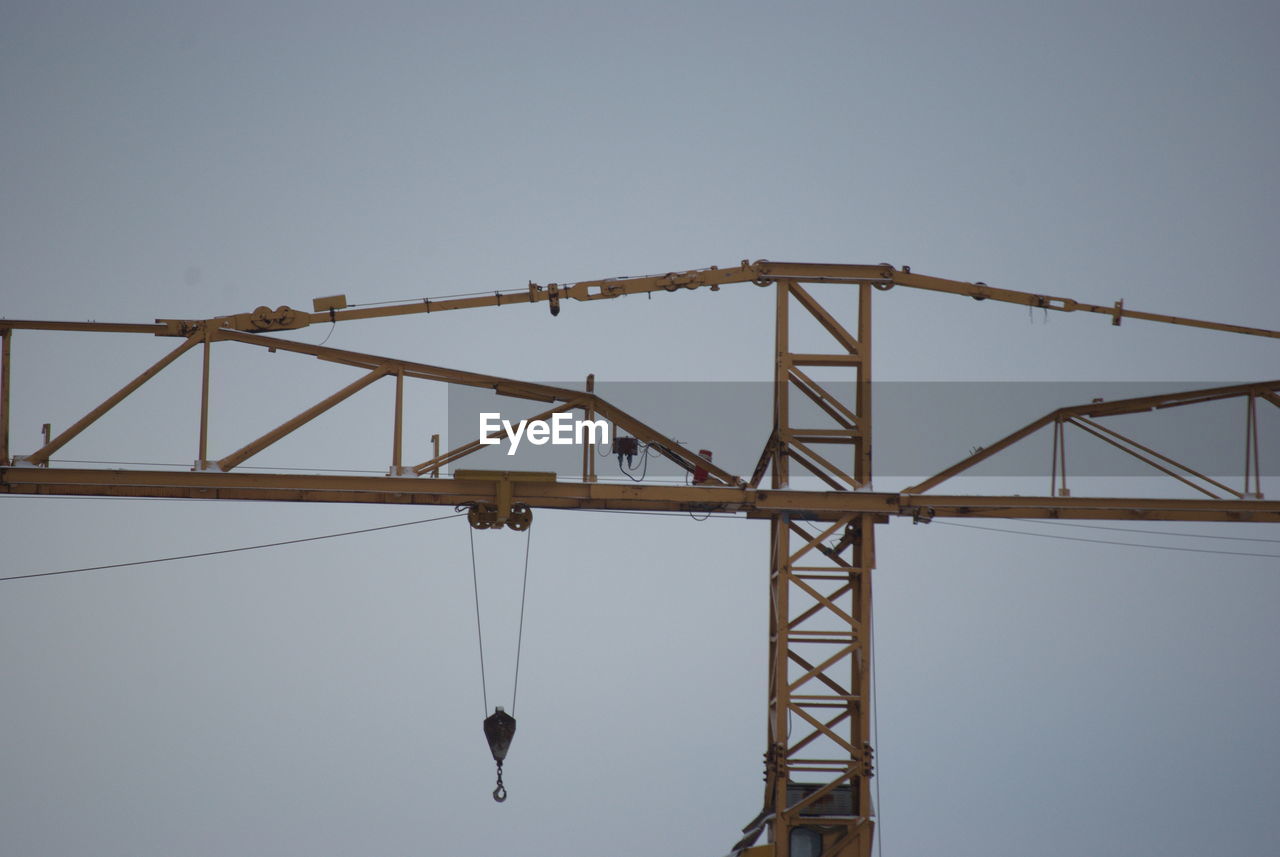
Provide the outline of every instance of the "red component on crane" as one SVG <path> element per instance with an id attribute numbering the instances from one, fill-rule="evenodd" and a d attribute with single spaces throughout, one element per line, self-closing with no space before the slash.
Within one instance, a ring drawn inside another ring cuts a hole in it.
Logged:
<path id="1" fill-rule="evenodd" d="M 692 483 L 696 485 L 706 482 L 708 478 L 708 471 L 702 465 L 696 465 L 692 477 Z M 699 456 L 709 462 L 712 460 L 712 451 L 702 448 L 699 452 Z"/>

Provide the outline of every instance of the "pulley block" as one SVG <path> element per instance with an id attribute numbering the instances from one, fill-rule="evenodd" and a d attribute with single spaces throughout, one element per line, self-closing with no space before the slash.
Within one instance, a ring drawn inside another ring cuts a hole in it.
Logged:
<path id="1" fill-rule="evenodd" d="M 483 722 L 484 733 L 497 767 L 497 784 L 492 796 L 496 802 L 504 802 L 508 796 L 502 779 L 503 765 L 516 729 L 516 719 L 511 715 L 506 713 L 502 706 L 497 706 L 493 714 L 486 718 Z"/>
<path id="2" fill-rule="evenodd" d="M 504 521 L 500 519 L 497 505 L 488 503 L 477 502 L 466 505 L 469 525 L 476 529 L 499 529 L 505 525 L 514 531 L 524 531 L 530 528 L 532 520 L 532 510 L 527 504 L 521 503 L 512 504 Z"/>

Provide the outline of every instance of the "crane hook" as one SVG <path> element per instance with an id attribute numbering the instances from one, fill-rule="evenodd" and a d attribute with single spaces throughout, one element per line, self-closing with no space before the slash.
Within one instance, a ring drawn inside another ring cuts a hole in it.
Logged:
<path id="1" fill-rule="evenodd" d="M 506 800 L 507 794 L 502 777 L 503 762 L 508 751 L 516 729 L 516 721 L 514 717 L 506 713 L 502 707 L 498 706 L 493 714 L 486 718 L 483 723 L 484 732 L 497 766 L 497 784 L 492 794 L 495 801 L 500 803 Z"/>
<path id="2" fill-rule="evenodd" d="M 494 801 L 499 803 L 504 802 L 507 798 L 507 792 L 503 783 L 502 776 L 502 764 L 500 761 L 497 765 L 497 780 L 496 787 L 492 794 Z"/>

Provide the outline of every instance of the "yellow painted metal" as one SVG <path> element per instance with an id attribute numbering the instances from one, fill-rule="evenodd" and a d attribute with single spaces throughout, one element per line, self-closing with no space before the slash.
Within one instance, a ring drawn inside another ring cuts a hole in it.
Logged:
<path id="1" fill-rule="evenodd" d="M 202 365 L 201 402 L 198 445 L 196 467 L 201 470 L 206 469 L 208 461 L 208 431 L 211 355 L 212 342 L 206 331 L 202 346 Z"/>
<path id="2" fill-rule="evenodd" d="M 934 518 L 1180 521 L 1280 523 L 1280 500 L 1228 500 L 1125 497 L 962 495 L 912 495 L 889 492 L 809 491 L 647 484 L 583 483 L 576 481 L 522 484 L 512 498 L 535 508 L 646 511 L 686 511 L 768 518 L 784 512 L 818 521 L 829 521 L 858 512 L 928 521 Z M 18 494 L 255 500 L 277 502 L 366 503 L 401 505 L 454 505 L 471 500 L 494 498 L 493 483 L 460 479 L 239 472 L 224 473 L 151 470 L 0 467 L 0 493 Z"/>
<path id="3" fill-rule="evenodd" d="M 1068 312 L 1087 312 L 1105 315 L 1113 319 L 1113 323 L 1125 318 L 1248 335 L 1276 338 L 1280 338 L 1280 331 L 1213 322 L 1161 314 L 1124 309 L 1121 301 L 1112 307 L 1107 307 L 1079 302 L 1072 299 L 993 288 L 981 283 L 968 283 L 912 274 L 905 271 L 893 275 L 894 284 L 908 287 L 968 296 L 978 300 L 989 299 L 1049 310 Z"/>
<path id="4" fill-rule="evenodd" d="M 396 383 L 394 404 L 391 475 L 402 476 L 403 413 L 404 372 L 398 368 L 395 374 Z"/>
<path id="5" fill-rule="evenodd" d="M 10 463 L 9 456 L 10 392 L 11 374 L 11 345 L 12 331 L 4 328 L 0 333 L 0 466 L 6 466 Z"/>
<path id="6" fill-rule="evenodd" d="M 588 433 L 587 441 L 583 446 L 583 451 L 582 455 L 583 465 L 582 480 L 589 483 L 597 481 L 596 476 L 596 455 L 594 435 Z M 595 384 L 595 374 L 590 374 L 586 377 L 585 388 L 587 393 L 594 394 Z M 585 418 L 588 422 L 593 422 L 596 417 L 594 409 L 588 405 L 586 409 Z"/>
<path id="7" fill-rule="evenodd" d="M 578 390 L 524 382 L 508 378 L 458 370 L 364 353 L 294 342 L 275 337 L 220 330 L 217 338 L 278 350 L 311 355 L 328 362 L 369 368 L 390 367 L 387 371 L 403 371 L 406 377 L 492 389 L 500 395 L 537 401 L 575 403 L 577 407 L 590 407 L 601 417 L 609 420 L 690 472 L 699 467 L 706 470 L 712 483 L 739 484 L 741 480 L 719 467 L 686 449 L 676 441 L 594 394 L 588 395 Z M 415 467 L 416 472 L 424 472 L 432 466 L 431 461 Z M 437 460 L 436 466 L 447 462 Z"/>
<path id="8" fill-rule="evenodd" d="M 217 464 L 218 469 L 224 472 L 228 472 L 246 460 L 365 387 L 392 372 L 392 367 L 383 364 L 320 402 L 222 459 Z"/>
<path id="9" fill-rule="evenodd" d="M 586 281 L 459 298 L 353 309 L 342 294 L 314 300 L 311 313 L 284 306 L 201 320 L 162 319 L 151 325 L 0 320 L 4 363 L 0 373 L 0 493 L 471 506 L 484 526 L 528 527 L 531 507 L 735 513 L 771 521 L 769 708 L 764 810 L 734 852 L 749 857 L 790 857 L 791 832 L 798 828 L 820 831 L 823 857 L 866 857 L 871 853 L 875 812 L 871 799 L 869 638 L 875 525 L 897 515 L 925 523 L 936 517 L 1280 522 L 1280 503 L 1263 501 L 1258 486 L 1256 403 L 1260 398 L 1280 407 L 1280 381 L 1060 409 L 902 494 L 871 492 L 871 299 L 874 291 L 905 287 L 1059 311 L 1103 313 L 1117 325 L 1124 317 L 1276 339 L 1280 332 L 1128 310 L 1120 300 L 1111 307 L 921 275 L 894 266 L 759 262 L 642 277 Z M 776 288 L 774 423 L 750 483 L 691 453 L 662 432 L 596 396 L 591 375 L 585 392 L 264 336 L 320 323 L 546 301 L 555 315 L 564 300 L 591 301 L 645 293 L 719 287 L 740 282 Z M 457 470 L 453 478 L 439 478 L 440 468 L 481 447 L 477 440 L 442 455 L 435 434 L 432 459 L 406 471 L 402 464 L 404 378 L 486 387 L 502 395 L 553 404 L 543 417 L 576 408 L 608 420 L 688 470 L 705 469 L 710 479 L 702 485 L 601 484 L 595 480 L 593 449 L 584 450 L 582 481 L 557 482 L 553 473 Z M 1062 428 L 1067 421 L 1112 434 L 1153 461 L 1174 462 L 1092 422 L 1090 418 L 1216 400 L 1234 395 L 1248 396 L 1244 493 L 1190 500 L 1070 497 L 1066 489 Z M 14 329 L 133 333 L 185 337 L 186 342 L 33 454 L 8 467 L 9 345 Z M 49 456 L 196 343 L 204 343 L 198 470 L 181 472 L 47 468 Z M 206 468 L 210 350 L 213 341 L 228 341 L 308 355 L 367 371 L 363 377 L 216 463 L 222 473 Z M 391 472 L 385 477 L 225 472 L 388 373 L 397 380 Z M 922 493 L 1050 422 L 1056 429 L 1050 496 L 935 496 Z M 789 336 L 792 304 L 796 303 L 830 339 L 797 351 Z M 817 406 L 825 425 L 792 425 L 793 390 Z M 818 300 L 805 283 L 857 285 L 830 305 Z M 793 463 L 833 490 L 801 491 L 789 488 Z M 827 375 L 854 381 L 852 397 L 841 397 Z M 773 841 L 751 845 L 766 828 Z M 856 326 L 841 320 L 856 311 Z M 770 489 L 759 487 L 769 472 Z"/>
<path id="10" fill-rule="evenodd" d="M 325 313 L 331 310 L 338 310 L 345 309 L 348 305 L 346 295 L 335 295 L 325 297 L 315 298 L 313 301 L 313 309 L 315 313 Z"/>
<path id="11" fill-rule="evenodd" d="M 1109 402 L 1096 402 L 1060 408 L 1032 422 L 999 440 L 980 449 L 956 464 L 915 485 L 905 489 L 905 493 L 921 494 L 1002 451 L 1046 426 L 1080 418 L 1095 418 L 1125 414 L 1131 414 L 1199 404 L 1232 398 L 1274 395 L 1280 391 L 1280 380 L 1248 384 L 1232 385 L 1173 393 L 1113 400 Z M 1138 448 L 1186 470 L 1190 469 L 1147 448 L 1135 443 Z M 1061 455 L 1061 447 L 1055 447 L 1055 452 Z M 1225 489 L 1238 496 L 1239 492 Z"/>
<path id="12" fill-rule="evenodd" d="M 1259 450 L 1259 440 L 1257 418 L 1257 404 L 1258 394 L 1252 392 L 1247 398 L 1245 449 L 1244 474 L 1244 496 L 1259 499 L 1263 497 L 1261 486 Z M 1253 483 L 1251 492 L 1250 483 L 1251 477 Z"/>
<path id="13" fill-rule="evenodd" d="M 844 514 L 816 526 L 808 512 L 775 512 L 771 517 L 769 707 L 764 816 L 776 857 L 790 857 L 792 832 L 797 828 L 821 825 L 824 856 L 869 857 L 875 816 L 870 785 L 872 770 L 869 631 L 871 618 L 871 577 L 874 564 L 874 524 L 887 518 L 876 513 Z M 863 286 L 856 301 L 828 310 L 795 280 L 777 281 L 775 348 L 776 357 L 773 487 L 786 488 L 792 461 L 831 487 L 836 496 L 849 496 L 870 481 L 870 422 L 869 417 L 870 343 L 860 340 L 870 332 L 869 286 Z M 794 351 L 791 334 L 791 306 L 793 301 L 810 314 L 828 336 L 829 352 Z M 838 426 L 793 426 L 790 398 L 793 387 L 814 402 Z M 840 397 L 842 386 L 815 380 L 800 367 L 836 367 L 851 375 L 853 397 Z M 856 336 L 836 315 L 857 312 Z M 839 461 L 817 448 L 834 442 Z"/>
<path id="14" fill-rule="evenodd" d="M 77 322 L 34 320 L 0 319 L 0 329 L 7 330 L 25 329 L 34 330 L 76 332 L 95 332 L 140 333 L 156 335 L 187 336 L 196 330 L 195 326 L 186 333 L 179 334 L 165 323 L 143 324 L 88 322 Z"/>
<path id="15" fill-rule="evenodd" d="M 184 353 L 203 340 L 199 334 L 194 334 L 183 343 L 131 381 L 125 385 L 55 438 L 49 440 L 36 452 L 23 458 L 26 462 L 37 466 L 46 465 L 51 455 L 114 407 Z"/>
<path id="16" fill-rule="evenodd" d="M 1059 417 L 1053 421 L 1053 443 L 1051 453 L 1051 459 L 1050 496 L 1071 496 L 1066 484 L 1066 449 L 1065 444 L 1064 421 Z M 1058 487 L 1059 483 L 1059 474 L 1061 478 L 1061 488 Z"/>
<path id="17" fill-rule="evenodd" d="M 1238 498 L 1245 495 L 1219 482 L 1112 429 L 1083 417 L 1075 417 L 1065 421 L 1104 442 L 1147 464 L 1157 470 L 1209 497 L 1217 498 L 1219 496 L 1182 473 L 1186 473 Z M 1160 463 L 1162 461 L 1172 466 L 1167 467 Z M 1246 461 L 1246 479 L 1248 470 L 1248 462 Z"/>
<path id="18" fill-rule="evenodd" d="M 872 285 L 862 284 L 860 288 L 858 318 L 858 341 L 861 345 L 862 361 L 858 369 L 855 394 L 855 424 L 861 429 L 856 440 L 854 474 L 859 485 L 870 485 L 872 477 L 872 337 Z"/>
<path id="19" fill-rule="evenodd" d="M 788 355 L 789 329 L 789 312 L 788 283 L 778 283 L 775 288 L 775 362 L 771 470 L 771 484 L 774 489 L 786 489 L 789 484 L 789 464 L 787 450 L 786 428 L 789 423 L 789 384 L 791 367 Z"/>
<path id="20" fill-rule="evenodd" d="M 522 486 L 526 483 L 556 482 L 556 474 L 551 472 L 474 470 L 458 470 L 457 478 L 466 481 L 494 482 L 493 520 L 499 527 L 505 524 L 517 514 L 516 504 L 513 499 L 514 489 L 517 484 Z M 526 523 L 516 529 L 525 529 L 529 525 Z"/>
<path id="21" fill-rule="evenodd" d="M 742 261 L 739 265 L 722 268 L 717 266 L 649 276 L 592 280 L 542 286 L 531 282 L 526 290 L 496 291 L 492 294 L 436 300 L 425 299 L 386 306 L 347 308 L 344 295 L 315 299 L 311 314 L 288 306 L 273 308 L 262 306 L 252 311 L 208 319 L 221 329 L 256 333 L 300 329 L 314 323 L 358 320 L 548 301 L 557 312 L 562 300 L 591 301 L 653 292 L 705 288 L 717 290 L 723 285 L 746 283 L 765 285 L 781 281 L 869 285 L 885 291 L 898 286 L 1066 312 L 1086 312 L 1106 315 L 1115 325 L 1125 318 L 1280 339 L 1279 331 L 1125 309 L 1121 300 L 1108 307 L 1055 296 L 992 287 L 982 282 L 959 281 L 913 273 L 908 265 L 899 269 L 887 263 L 872 265 Z M 11 329 L 68 330 L 108 332 L 134 332 L 187 337 L 207 320 L 160 319 L 153 324 L 0 320 L 0 327 Z"/>

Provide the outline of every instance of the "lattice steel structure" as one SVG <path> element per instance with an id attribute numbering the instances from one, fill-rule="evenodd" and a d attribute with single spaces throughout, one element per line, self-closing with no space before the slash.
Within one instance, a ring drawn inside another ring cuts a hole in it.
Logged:
<path id="1" fill-rule="evenodd" d="M 874 527 L 894 515 L 925 522 L 935 517 L 1030 518 L 1280 522 L 1280 503 L 1262 499 L 1258 467 L 1257 404 L 1280 406 L 1280 381 L 1060 409 L 902 493 L 872 491 L 871 307 L 874 290 L 903 286 L 1060 311 L 1132 318 L 1280 339 L 1275 331 L 1172 317 L 987 286 L 923 276 L 887 265 L 819 265 L 762 262 L 643 277 L 557 284 L 483 296 L 354 309 L 340 296 L 317 299 L 312 313 L 282 307 L 202 320 L 159 320 L 149 325 L 0 320 L 0 490 L 6 493 L 360 503 L 471 505 L 475 526 L 528 526 L 530 508 L 594 508 L 732 513 L 770 520 L 770 640 L 764 809 L 731 852 L 746 857 L 792 857 L 800 852 L 828 857 L 867 857 L 874 835 L 871 658 Z M 632 294 L 720 286 L 751 282 L 777 290 L 773 430 L 750 479 L 741 479 L 595 394 L 589 377 L 585 390 L 563 388 L 293 341 L 270 334 L 328 322 L 544 301 L 556 315 L 563 300 L 590 301 Z M 1200 474 L 1096 422 L 1099 417 L 1246 396 L 1248 407 L 1243 492 L 1217 482 L 1198 499 L 1072 497 L 1057 481 L 1061 446 L 1055 446 L 1053 479 L 1047 496 L 933 495 L 929 489 L 1042 427 L 1052 427 L 1058 441 L 1065 423 L 1089 431 L 1190 485 Z M 693 485 L 611 484 L 596 481 L 593 456 L 584 455 L 581 480 L 540 473 L 454 470 L 450 478 L 439 473 L 483 446 L 477 439 L 406 467 L 401 447 L 405 379 L 436 381 L 491 389 L 503 395 L 552 404 L 538 419 L 570 411 L 606 419 L 700 479 Z M 18 329 L 134 333 L 182 339 L 178 346 L 32 453 L 14 456 L 9 445 L 11 343 Z M 51 467 L 51 456 L 164 369 L 198 346 L 203 359 L 196 464 L 191 471 Z M 325 362 L 361 368 L 366 374 L 271 430 L 217 457 L 209 451 L 211 349 L 220 342 L 313 356 Z M 242 472 L 240 465 L 352 395 L 387 378 L 396 384 L 390 465 L 385 477 Z M 797 351 L 792 315 L 813 319 L 823 341 Z M 822 302 L 805 284 L 837 284 L 836 300 Z M 792 477 L 816 479 L 825 490 L 791 488 Z"/>

